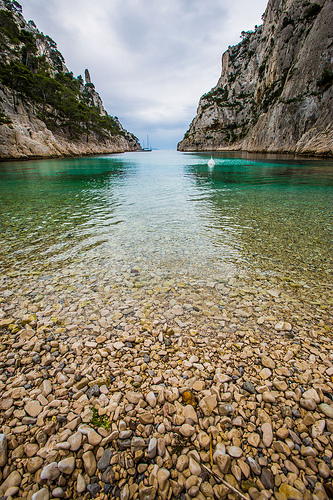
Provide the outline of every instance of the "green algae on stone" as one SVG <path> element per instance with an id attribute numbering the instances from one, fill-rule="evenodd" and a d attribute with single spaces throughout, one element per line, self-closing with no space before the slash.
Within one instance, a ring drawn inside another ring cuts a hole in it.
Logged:
<path id="1" fill-rule="evenodd" d="M 91 407 L 91 410 L 93 414 L 93 417 L 91 421 L 90 420 L 91 425 L 92 425 L 97 428 L 101 427 L 108 431 L 111 429 L 111 422 L 107 416 L 105 415 L 100 415 L 99 416 L 98 411 L 95 407 Z"/>

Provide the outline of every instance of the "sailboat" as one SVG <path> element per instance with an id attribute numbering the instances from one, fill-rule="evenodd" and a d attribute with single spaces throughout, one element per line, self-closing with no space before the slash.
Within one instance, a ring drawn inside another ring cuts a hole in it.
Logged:
<path id="1" fill-rule="evenodd" d="M 209 161 L 208 160 L 208 165 L 209 167 L 213 167 L 215 165 L 215 161 L 213 160 L 212 155 Z"/>
<path id="2" fill-rule="evenodd" d="M 143 141 L 143 146 L 142 151 L 152 151 L 152 148 L 149 142 L 149 137 L 147 134 L 147 145 L 145 148 L 144 143 Z"/>

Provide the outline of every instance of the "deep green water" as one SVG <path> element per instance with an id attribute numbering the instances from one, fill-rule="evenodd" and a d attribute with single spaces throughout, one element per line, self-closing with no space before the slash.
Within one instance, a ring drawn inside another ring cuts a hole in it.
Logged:
<path id="1" fill-rule="evenodd" d="M 268 158 L 233 154 L 214 154 L 216 165 L 212 170 L 206 164 L 211 155 L 166 151 L 140 152 L 89 158 L 0 163 L 0 230 L 0 274 L 10 276 L 38 274 L 45 275 L 78 266 L 90 276 L 102 267 L 115 275 L 134 268 L 173 278 L 192 277 L 214 280 L 240 273 L 257 273 L 308 282 L 332 283 L 333 259 L 333 160 Z"/>

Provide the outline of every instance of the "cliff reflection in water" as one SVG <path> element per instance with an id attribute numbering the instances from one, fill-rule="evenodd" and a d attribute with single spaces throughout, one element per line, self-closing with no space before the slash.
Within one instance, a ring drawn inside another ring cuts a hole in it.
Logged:
<path id="1" fill-rule="evenodd" d="M 206 164 L 199 163 L 190 167 L 189 172 L 195 179 L 198 187 L 204 195 L 203 202 L 211 210 L 201 211 L 205 218 L 206 229 L 215 245 L 223 244 L 228 233 L 229 244 L 237 249 L 242 257 L 243 263 L 251 269 L 255 269 L 270 273 L 288 275 L 307 276 L 311 278 L 326 279 L 331 274 L 333 267 L 333 220 L 332 213 L 333 167 L 332 161 L 300 160 L 269 161 L 230 158 L 231 155 L 221 154 L 215 158 L 216 164 L 213 169 L 209 169 Z"/>

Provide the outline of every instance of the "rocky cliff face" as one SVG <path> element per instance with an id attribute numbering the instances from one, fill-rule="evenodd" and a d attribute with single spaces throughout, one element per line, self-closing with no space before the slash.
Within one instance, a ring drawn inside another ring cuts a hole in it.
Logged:
<path id="1" fill-rule="evenodd" d="M 209 92 L 201 97 L 196 115 L 183 139 L 178 145 L 180 151 L 206 150 L 244 150 L 256 152 L 276 152 L 323 155 L 333 155 L 333 108 L 332 104 L 333 62 L 333 42 L 332 37 L 333 15 L 332 0 L 318 0 L 311 2 L 304 0 L 269 0 L 264 16 L 264 23 L 252 32 L 242 32 L 242 40 L 237 46 L 229 47 L 222 57 L 222 73 L 217 85 Z"/>
<path id="2" fill-rule="evenodd" d="M 39 31 L 33 21 L 26 22 L 22 15 L 22 9 L 18 2 L 11 0 L 0 0 L 0 159 L 80 155 L 121 152 L 141 149 L 135 136 L 124 129 L 117 118 L 108 115 L 90 77 L 89 71 L 85 70 L 85 83 L 81 76 L 75 78 L 69 71 L 62 56 L 53 40 Z"/>

